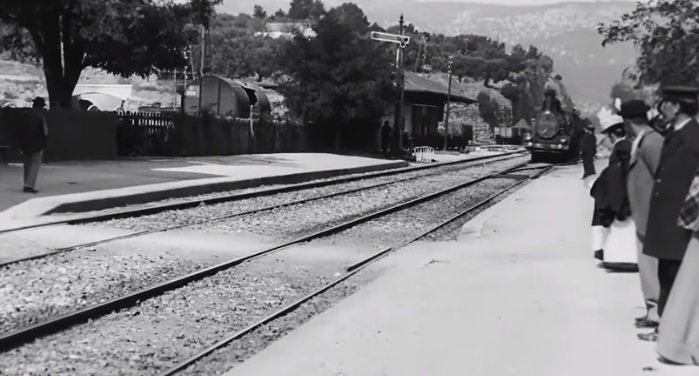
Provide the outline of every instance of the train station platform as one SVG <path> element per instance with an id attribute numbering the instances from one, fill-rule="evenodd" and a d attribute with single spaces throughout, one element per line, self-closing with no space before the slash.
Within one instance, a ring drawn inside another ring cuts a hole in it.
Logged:
<path id="1" fill-rule="evenodd" d="M 111 209 L 132 205 L 146 205 L 153 202 L 224 191 L 274 185 L 292 184 L 344 175 L 363 173 L 406 167 L 411 164 L 404 161 L 321 153 L 282 153 L 210 157 L 176 158 L 145 158 L 110 161 L 97 161 L 54 163 L 42 165 L 37 185 L 38 195 L 22 193 L 23 168 L 21 164 L 0 165 L 0 229 L 14 228 L 57 219 L 46 215 L 59 216 L 63 219 L 77 217 L 87 212 Z M 467 154 L 436 154 L 434 159 L 438 162 L 448 162 L 460 159 L 469 159 L 512 151 L 503 149 L 497 151 L 475 150 Z"/>
<path id="2" fill-rule="evenodd" d="M 594 264 L 590 242 L 592 200 L 580 179 L 582 166 L 561 167 L 531 183 L 480 214 L 463 227 L 457 241 L 416 243 L 381 261 L 384 273 L 381 277 L 229 371 L 224 376 L 274 376 L 279 375 L 328 376 L 332 375 L 355 376 L 491 376 L 562 376 L 697 375 L 697 368 L 664 365 L 657 361 L 654 345 L 637 340 L 634 318 L 644 314 L 638 273 L 608 273 Z M 599 171 L 607 161 L 599 160 Z"/>
<path id="3" fill-rule="evenodd" d="M 43 164 L 41 168 L 37 185 L 38 195 L 22 193 L 23 169 L 21 164 L 0 165 L 0 221 L 27 221 L 48 213 L 84 212 L 227 190 L 250 188 L 263 185 L 290 184 L 342 175 L 377 171 L 408 166 L 406 162 L 381 159 L 318 153 L 287 153 L 210 157 L 178 158 L 145 158 L 110 161 L 92 161 Z"/>

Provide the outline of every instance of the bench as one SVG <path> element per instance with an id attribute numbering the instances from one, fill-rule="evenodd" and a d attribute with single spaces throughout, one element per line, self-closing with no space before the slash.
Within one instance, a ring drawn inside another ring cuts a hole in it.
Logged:
<path id="1" fill-rule="evenodd" d="M 415 147 L 413 151 L 413 156 L 415 157 L 415 161 L 419 163 L 427 163 L 432 162 L 435 155 L 433 147 L 421 146 L 419 147 Z"/>
<path id="2" fill-rule="evenodd" d="M 8 145 L 4 145 L 0 144 L 0 160 L 4 165 L 8 165 L 7 160 L 7 152 L 10 148 L 10 146 Z"/>

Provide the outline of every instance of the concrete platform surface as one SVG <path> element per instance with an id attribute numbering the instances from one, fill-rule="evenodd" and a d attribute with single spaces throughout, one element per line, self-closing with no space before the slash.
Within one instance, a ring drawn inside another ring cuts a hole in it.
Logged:
<path id="1" fill-rule="evenodd" d="M 644 313 L 638 274 L 612 274 L 599 269 L 593 261 L 590 240 L 591 199 L 581 179 L 581 166 L 562 167 L 523 188 L 469 222 L 456 242 L 425 242 L 413 245 L 381 262 L 389 266 L 385 275 L 225 374 L 231 376 L 301 375 L 306 376 L 434 376 L 491 375 L 555 376 L 698 375 L 697 368 L 668 366 L 658 363 L 653 344 L 638 341 L 632 320 Z M 607 162 L 602 160 L 597 162 L 600 169 Z"/>
<path id="2" fill-rule="evenodd" d="M 21 192 L 23 169 L 21 165 L 0 166 L 0 212 L 0 221 L 31 219 L 51 211 L 76 212 L 105 209 L 112 207 L 205 193 L 215 185 L 221 190 L 236 189 L 240 182 L 247 181 L 241 188 L 271 184 L 287 184 L 352 173 L 374 171 L 408 166 L 406 162 L 361 157 L 316 153 L 290 153 L 286 154 L 271 154 L 189 158 L 159 158 L 110 161 L 62 163 L 42 165 L 37 188 L 41 192 L 37 195 L 29 195 Z"/>

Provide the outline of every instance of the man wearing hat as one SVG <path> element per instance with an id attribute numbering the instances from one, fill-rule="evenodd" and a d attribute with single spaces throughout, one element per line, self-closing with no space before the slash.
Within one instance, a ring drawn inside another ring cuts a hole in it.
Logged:
<path id="1" fill-rule="evenodd" d="M 655 173 L 659 162 L 663 143 L 663 137 L 649 125 L 648 115 L 651 108 L 641 100 L 632 100 L 621 104 L 619 114 L 625 121 L 627 132 L 635 138 L 632 145 L 630 166 L 627 178 L 627 188 L 631 211 L 636 230 L 637 261 L 641 283 L 641 288 L 647 310 L 645 316 L 636 319 L 636 327 L 641 328 L 654 328 L 658 326 L 659 318 L 657 311 L 658 299 L 660 289 L 657 272 L 657 259 L 643 254 L 643 245 Z"/>
<path id="2" fill-rule="evenodd" d="M 27 119 L 27 123 L 21 127 L 20 146 L 24 158 L 24 186 L 23 191 L 26 193 L 38 193 L 35 188 L 36 183 L 48 134 L 48 130 L 45 118 L 44 112 L 46 105 L 44 98 L 38 97 L 33 100 L 32 110 Z"/>
<path id="3" fill-rule="evenodd" d="M 678 220 L 682 206 L 687 195 L 694 176 L 699 166 L 699 124 L 695 118 L 699 110 L 699 89 L 687 87 L 667 87 L 662 90 L 663 94 L 663 101 L 660 108 L 664 118 L 672 124 L 664 141 L 651 198 L 643 251 L 644 254 L 658 259 L 658 277 L 660 288 L 658 303 L 658 314 L 662 317 L 665 306 L 691 237 L 691 231 L 678 225 Z M 654 342 L 657 338 L 657 330 L 652 333 L 638 335 L 640 339 Z"/>
<path id="4" fill-rule="evenodd" d="M 588 177 L 596 174 L 594 160 L 597 150 L 597 142 L 594 133 L 594 124 L 589 123 L 589 120 L 581 140 L 581 144 L 580 148 L 584 171 L 582 179 L 584 180 Z"/>

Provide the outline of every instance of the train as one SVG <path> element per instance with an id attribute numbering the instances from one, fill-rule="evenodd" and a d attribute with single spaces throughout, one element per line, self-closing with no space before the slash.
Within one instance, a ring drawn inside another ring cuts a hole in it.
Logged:
<path id="1" fill-rule="evenodd" d="M 555 90 L 548 90 L 545 94 L 544 104 L 532 122 L 531 133 L 524 137 L 524 147 L 531 152 L 531 162 L 565 161 L 577 158 L 580 152 L 580 142 L 585 130 L 587 122 L 579 116 L 578 110 L 563 110 L 557 98 Z"/>

